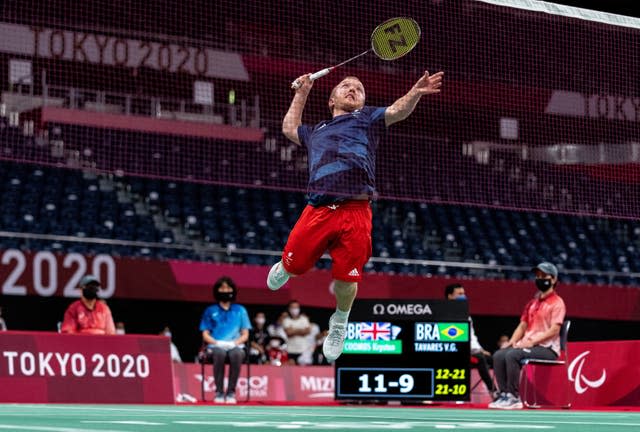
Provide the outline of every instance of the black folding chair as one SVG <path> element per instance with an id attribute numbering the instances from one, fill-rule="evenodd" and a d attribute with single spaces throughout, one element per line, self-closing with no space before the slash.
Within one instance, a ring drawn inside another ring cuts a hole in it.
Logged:
<path id="1" fill-rule="evenodd" d="M 524 359 L 521 361 L 522 369 L 521 368 L 520 382 L 523 384 L 520 392 L 524 406 L 528 408 L 545 408 L 558 407 L 567 409 L 571 407 L 571 402 L 569 398 L 568 357 L 568 351 L 567 346 L 569 329 L 571 324 L 570 319 L 563 322 L 560 333 L 560 352 L 557 360 L 531 359 Z M 566 382 L 561 390 L 563 393 L 563 403 L 557 405 L 549 404 L 542 404 L 538 402 L 537 397 L 538 393 L 535 391 L 536 381 L 535 373 L 531 373 L 531 385 L 529 382 L 528 375 L 526 371 L 529 365 L 535 365 L 535 367 L 564 367 Z M 533 400 L 530 400 L 530 393 L 533 393 Z M 532 392 L 529 386 L 533 387 Z"/>

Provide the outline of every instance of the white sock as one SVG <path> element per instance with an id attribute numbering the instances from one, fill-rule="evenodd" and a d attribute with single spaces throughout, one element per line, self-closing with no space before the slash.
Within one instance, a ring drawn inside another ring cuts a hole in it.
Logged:
<path id="1" fill-rule="evenodd" d="M 335 314 L 334 314 L 336 321 L 341 322 L 348 322 L 348 318 L 350 313 L 350 310 L 345 312 L 337 308 Z"/>

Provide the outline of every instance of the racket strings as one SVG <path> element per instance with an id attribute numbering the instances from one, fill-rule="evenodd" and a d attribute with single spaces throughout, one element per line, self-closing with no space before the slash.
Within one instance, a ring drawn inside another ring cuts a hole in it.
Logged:
<path id="1" fill-rule="evenodd" d="M 421 33 L 419 25 L 412 18 L 394 18 L 383 23 L 374 30 L 371 40 L 373 52 L 380 58 L 386 60 L 395 60 L 409 53 L 419 42 Z"/>

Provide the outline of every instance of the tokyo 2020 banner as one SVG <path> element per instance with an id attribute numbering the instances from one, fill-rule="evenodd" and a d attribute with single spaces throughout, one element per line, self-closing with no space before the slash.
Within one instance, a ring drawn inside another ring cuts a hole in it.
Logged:
<path id="1" fill-rule="evenodd" d="M 70 335 L 42 332 L 0 332 L 0 402 L 59 403 L 173 403 L 173 377 L 168 338 L 159 336 L 129 335 L 98 336 L 94 335 Z"/>

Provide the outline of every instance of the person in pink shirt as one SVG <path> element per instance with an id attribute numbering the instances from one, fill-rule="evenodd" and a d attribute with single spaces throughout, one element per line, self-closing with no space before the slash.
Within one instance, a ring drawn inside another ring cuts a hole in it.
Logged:
<path id="1" fill-rule="evenodd" d="M 86 275 L 81 280 L 79 286 L 82 290 L 81 298 L 70 304 L 65 312 L 63 322 L 60 329 L 60 333 L 79 334 L 112 335 L 116 333 L 111 311 L 107 304 L 103 301 L 98 299 L 98 291 L 100 287 L 100 282 L 94 275 Z"/>
<path id="2" fill-rule="evenodd" d="M 535 274 L 535 284 L 539 291 L 526 305 L 520 319 L 520 323 L 511 336 L 505 347 L 495 352 L 493 356 L 493 367 L 500 391 L 500 398 L 489 404 L 489 408 L 506 409 L 521 409 L 523 405 L 519 395 L 519 379 L 522 359 L 529 358 L 556 360 L 560 352 L 560 330 L 566 314 L 566 309 L 563 299 L 556 293 L 555 288 L 558 282 L 558 269 L 554 264 L 547 262 L 542 262 L 532 269 Z"/>

